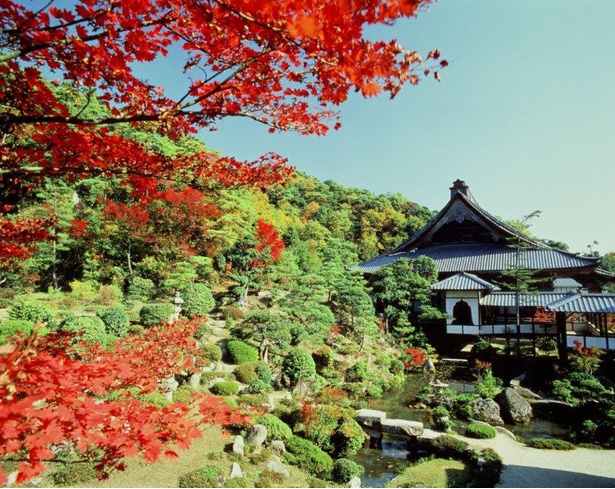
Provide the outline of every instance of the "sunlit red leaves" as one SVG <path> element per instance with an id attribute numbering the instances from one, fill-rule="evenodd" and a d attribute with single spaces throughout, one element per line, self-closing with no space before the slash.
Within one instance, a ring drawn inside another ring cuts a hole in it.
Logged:
<path id="1" fill-rule="evenodd" d="M 185 448 L 201 434 L 199 426 L 203 424 L 224 424 L 246 421 L 246 416 L 230 409 L 218 398 L 196 394 L 193 399 L 198 411 L 186 404 L 175 403 L 161 408 L 146 403 L 128 394 L 112 402 L 102 396 L 114 390 L 137 386 L 142 393 L 156 391 L 159 381 L 181 371 L 193 372 L 197 365 L 194 360 L 200 357 L 193 334 L 199 322 L 180 322 L 150 330 L 143 336 L 129 336 L 119 340 L 112 352 L 92 344 L 76 353 L 70 345 L 70 339 L 55 335 L 15 340 L 16 349 L 0 353 L 0 456 L 18 453 L 27 457 L 19 467 L 18 481 L 23 482 L 39 474 L 44 468 L 41 462 L 52 458 L 51 445 L 69 443 L 82 452 L 94 446 L 101 451 L 101 468 L 107 469 L 119 466 L 122 458 L 142 452 L 148 461 L 154 461 L 162 454 L 173 456 L 172 443 Z M 0 472 L 0 480 L 6 480 L 5 475 Z"/>
<path id="2" fill-rule="evenodd" d="M 276 262 L 280 260 L 283 251 L 285 247 L 284 243 L 275 227 L 271 224 L 259 219 L 257 221 L 255 237 L 257 244 L 254 249 L 260 254 L 259 258 L 253 261 L 252 266 L 261 267 L 266 265 L 272 262 Z"/>
<path id="3" fill-rule="evenodd" d="M 45 228 L 49 222 L 44 219 L 11 219 L 0 212 L 0 264 L 4 264 L 13 259 L 24 259 L 29 257 L 32 252 L 36 249 L 36 244 L 48 238 L 49 234 Z"/>

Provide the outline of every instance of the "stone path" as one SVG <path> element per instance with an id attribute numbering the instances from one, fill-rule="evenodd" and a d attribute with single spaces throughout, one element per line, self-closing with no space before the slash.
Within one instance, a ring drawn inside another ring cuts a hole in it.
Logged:
<path id="1" fill-rule="evenodd" d="M 615 487 L 615 450 L 596 450 L 580 448 L 569 451 L 541 450 L 528 447 L 499 432 L 495 438 L 490 440 L 479 440 L 458 436 L 472 445 L 481 448 L 492 448 L 503 458 L 504 464 L 501 480 L 497 487 L 515 487 L 520 488 L 543 487 L 551 488 L 578 487 Z"/>

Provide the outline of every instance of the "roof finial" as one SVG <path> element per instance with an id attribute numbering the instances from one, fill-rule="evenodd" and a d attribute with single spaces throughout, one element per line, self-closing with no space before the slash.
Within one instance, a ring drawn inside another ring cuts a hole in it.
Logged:
<path id="1" fill-rule="evenodd" d="M 453 182 L 453 187 L 450 188 L 451 194 L 451 198 L 453 198 L 455 194 L 460 193 L 467 197 L 468 197 L 469 192 L 469 188 L 465 183 L 465 182 L 459 179 L 457 179 L 457 180 Z"/>

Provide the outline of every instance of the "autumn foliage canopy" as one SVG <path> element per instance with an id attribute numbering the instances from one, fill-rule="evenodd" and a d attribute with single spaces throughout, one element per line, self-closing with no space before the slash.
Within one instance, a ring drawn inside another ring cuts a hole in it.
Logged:
<path id="1" fill-rule="evenodd" d="M 405 83 L 412 83 L 448 64 L 435 50 L 425 56 L 433 66 L 426 67 L 420 54 L 391 41 L 368 40 L 364 28 L 414 16 L 429 0 L 81 0 L 62 2 L 0 0 L 0 234 L 0 264 L 27 257 L 34 243 L 48 238 L 45 220 L 13 219 L 9 214 L 22 197 L 46 179 L 58 177 L 71 181 L 93 176 L 117 176 L 131 188 L 133 203 L 107 203 L 107 218 L 130 222 L 132 232 L 150 224 L 151 215 L 143 209 L 154 199 L 167 200 L 175 221 L 185 218 L 207 189 L 241 185 L 262 188 L 285 181 L 293 172 L 283 157 L 270 153 L 247 163 L 200 148 L 168 154 L 128 136 L 126 128 L 141 128 L 178 142 L 200 130 L 214 130 L 220 120 L 230 117 L 249 118 L 276 130 L 321 135 L 339 124 L 335 110 L 355 90 L 367 98 L 387 91 L 393 98 Z M 85 453 L 95 448 L 101 467 L 118 467 L 122 458 L 140 452 L 151 461 L 161 453 L 172 455 L 171 442 L 183 448 L 198 434 L 198 424 L 232 422 L 236 416 L 212 397 L 195 399 L 200 409 L 195 417 L 191 406 L 173 404 L 159 409 L 139 397 L 154 391 L 159 381 L 179 371 L 197 368 L 190 323 L 151 331 L 146 336 L 122 338 L 111 352 L 94 345 L 77 350 L 59 335 L 16 340 L 0 352 L 0 457 L 19 453 L 19 483 L 41 473 L 43 462 L 55 456 L 51 448 L 65 442 Z M 167 71 L 165 60 L 184 60 L 178 73 L 173 73 L 173 91 L 148 81 L 138 70 L 146 62 Z M 274 227 L 264 222 L 258 223 L 258 247 L 278 260 L 284 246 Z M 183 247 L 192 249 L 204 233 L 194 228 Z M 88 234 L 83 221 L 74 221 L 74 233 Z M 114 391 L 125 392 L 114 401 L 108 396 Z M 0 473 L 0 485 L 6 484 L 6 476 Z M 176 189 L 167 182 L 181 182 Z"/>

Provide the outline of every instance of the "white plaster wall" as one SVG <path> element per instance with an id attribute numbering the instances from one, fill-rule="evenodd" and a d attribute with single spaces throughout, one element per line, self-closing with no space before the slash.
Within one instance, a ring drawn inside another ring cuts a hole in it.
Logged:
<path id="1" fill-rule="evenodd" d="M 453 309 L 456 303 L 463 299 L 470 306 L 472 317 L 473 325 L 480 325 L 479 304 L 478 292 L 474 291 L 446 291 L 445 301 L 446 307 L 446 312 L 451 318 L 447 318 L 447 324 L 450 325 L 452 324 Z"/>

